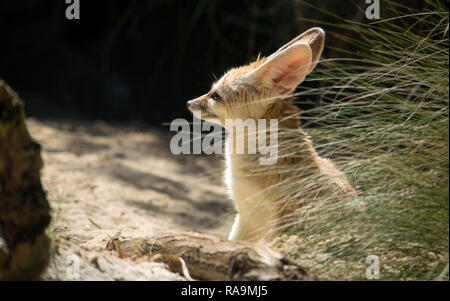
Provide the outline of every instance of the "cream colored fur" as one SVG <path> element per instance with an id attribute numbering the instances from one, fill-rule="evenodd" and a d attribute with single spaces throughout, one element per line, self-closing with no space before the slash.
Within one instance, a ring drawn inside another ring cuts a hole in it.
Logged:
<path id="1" fill-rule="evenodd" d="M 282 156 L 272 168 L 272 172 L 257 174 L 251 172 L 260 168 L 254 154 L 236 154 L 230 148 L 230 137 L 226 143 L 226 160 L 225 183 L 237 211 L 235 222 L 229 235 L 229 240 L 240 240 L 258 242 L 268 242 L 278 235 L 283 226 L 295 220 L 297 214 L 319 199 L 328 199 L 333 202 L 355 199 L 357 195 L 343 174 L 336 168 L 332 162 L 317 155 L 308 136 L 299 129 L 298 110 L 289 97 L 296 87 L 316 65 L 322 52 L 325 35 L 321 28 L 312 28 L 285 45 L 269 57 L 260 59 L 248 65 L 230 70 L 216 82 L 208 93 L 188 102 L 188 108 L 194 112 L 201 112 L 201 118 L 225 126 L 225 119 L 278 119 L 280 133 L 279 144 L 282 145 L 290 139 L 281 133 L 296 130 L 296 142 L 302 150 L 291 156 Z M 289 202 L 279 202 L 277 196 L 271 195 L 272 188 L 290 179 L 306 177 L 319 174 L 317 185 L 305 187 L 304 193 L 285 197 Z M 292 173 L 282 172 L 293 166 L 298 166 Z"/>

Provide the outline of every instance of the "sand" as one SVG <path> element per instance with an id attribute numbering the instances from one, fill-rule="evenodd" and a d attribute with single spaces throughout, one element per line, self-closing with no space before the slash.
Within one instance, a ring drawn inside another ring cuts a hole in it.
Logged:
<path id="1" fill-rule="evenodd" d="M 51 263 L 43 276 L 43 280 L 184 280 L 182 276 L 169 271 L 160 263 L 120 259 L 115 252 L 108 250 L 106 246 L 111 237 L 117 235 L 135 235 L 192 230 L 215 234 L 226 237 L 232 223 L 232 205 L 221 182 L 223 165 L 222 157 L 214 155 L 172 155 L 169 145 L 173 133 L 163 128 L 146 127 L 138 124 L 130 125 L 111 125 L 103 122 L 71 121 L 41 121 L 28 118 L 27 125 L 32 136 L 41 144 L 44 167 L 41 173 L 42 182 L 52 209 L 52 223 L 47 231 L 53 242 Z"/>

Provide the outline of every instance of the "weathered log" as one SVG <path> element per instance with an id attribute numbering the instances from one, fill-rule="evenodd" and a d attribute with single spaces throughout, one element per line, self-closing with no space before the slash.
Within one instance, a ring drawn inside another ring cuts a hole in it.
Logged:
<path id="1" fill-rule="evenodd" d="M 185 261 L 189 275 L 195 279 L 202 280 L 258 280 L 262 281 L 271 280 L 314 280 L 313 276 L 300 266 L 286 259 L 280 254 L 266 247 L 249 243 L 229 241 L 214 235 L 204 234 L 196 232 L 186 232 L 188 233 L 164 234 L 153 235 L 147 237 L 127 238 L 120 236 L 114 237 L 107 245 L 107 249 L 116 251 L 121 258 L 130 257 L 136 259 L 148 258 L 152 260 L 161 261 L 167 264 L 170 270 L 187 275 L 182 270 L 182 265 Z"/>
<path id="2" fill-rule="evenodd" d="M 7 84 L 0 80 L 0 280 L 26 280 L 36 278 L 47 265 L 49 256 L 49 241 L 44 232 L 50 221 L 50 208 L 40 181 L 40 170 L 43 165 L 40 153 L 40 145 L 32 139 L 26 127 L 23 103 Z"/>

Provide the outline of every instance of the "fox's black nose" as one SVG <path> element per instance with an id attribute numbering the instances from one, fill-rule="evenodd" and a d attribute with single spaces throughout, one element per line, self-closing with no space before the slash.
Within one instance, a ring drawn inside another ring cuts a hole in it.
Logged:
<path id="1" fill-rule="evenodd" d="M 188 108 L 193 106 L 193 100 L 189 100 L 191 101 L 187 101 L 187 106 Z"/>

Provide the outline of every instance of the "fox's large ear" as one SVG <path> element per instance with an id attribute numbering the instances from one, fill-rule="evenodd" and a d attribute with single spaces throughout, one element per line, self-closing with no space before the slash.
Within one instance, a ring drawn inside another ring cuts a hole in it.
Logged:
<path id="1" fill-rule="evenodd" d="M 262 65 L 251 71 L 245 76 L 245 80 L 252 81 L 256 81 L 266 87 L 277 90 L 281 94 L 287 94 L 293 90 L 304 80 L 305 76 L 313 70 L 319 59 L 323 48 L 325 34 L 323 30 L 319 28 L 312 28 L 288 43 L 282 47 L 268 58 Z"/>
<path id="2" fill-rule="evenodd" d="M 273 56 L 295 44 L 302 43 L 310 46 L 312 54 L 312 63 L 309 72 L 313 70 L 320 58 L 324 45 L 325 38 L 325 34 L 324 30 L 318 27 L 314 27 L 306 31 L 289 42 L 283 46 L 272 55 Z"/>

